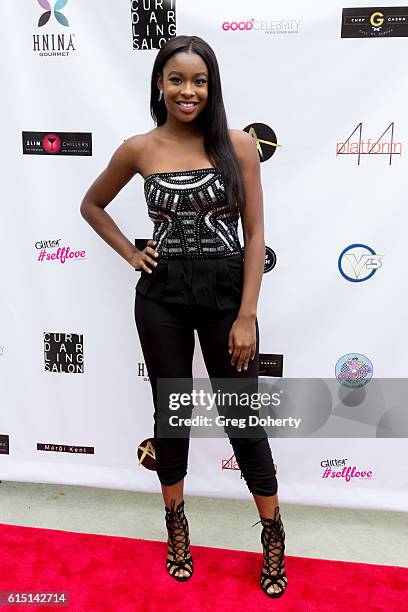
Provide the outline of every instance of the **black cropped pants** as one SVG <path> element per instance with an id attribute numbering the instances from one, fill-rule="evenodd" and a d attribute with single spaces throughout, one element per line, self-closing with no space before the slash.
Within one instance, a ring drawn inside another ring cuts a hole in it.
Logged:
<path id="1" fill-rule="evenodd" d="M 187 473 L 189 438 L 157 438 L 157 378 L 192 378 L 192 366 L 194 347 L 194 328 L 197 332 L 209 378 L 220 378 L 249 377 L 257 380 L 259 365 L 259 334 L 258 323 L 256 319 L 256 354 L 254 359 L 249 361 L 248 369 L 237 372 L 236 366 L 231 366 L 231 356 L 228 351 L 228 335 L 240 309 L 217 310 L 197 305 L 191 306 L 166 303 L 146 297 L 136 292 L 135 303 L 135 319 L 146 366 L 151 383 L 154 407 L 154 437 L 156 452 L 156 468 L 160 482 L 164 485 L 172 485 L 184 478 Z M 275 469 L 267 437 L 257 438 L 239 438 L 231 437 L 229 440 L 233 448 L 237 462 L 250 492 L 266 496 L 271 496 L 277 493 L 277 482 Z"/>

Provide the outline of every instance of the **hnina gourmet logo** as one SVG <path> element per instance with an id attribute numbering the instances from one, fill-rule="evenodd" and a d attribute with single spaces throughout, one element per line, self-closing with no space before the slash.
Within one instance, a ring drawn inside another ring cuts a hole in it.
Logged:
<path id="1" fill-rule="evenodd" d="M 55 18 L 61 26 L 69 27 L 69 23 L 67 17 L 60 11 L 65 7 L 69 0 L 57 0 L 54 6 L 53 10 Z M 40 17 L 38 23 L 38 27 L 44 26 L 49 20 L 51 16 L 52 9 L 50 3 L 46 0 L 37 0 L 39 4 L 45 11 Z"/>

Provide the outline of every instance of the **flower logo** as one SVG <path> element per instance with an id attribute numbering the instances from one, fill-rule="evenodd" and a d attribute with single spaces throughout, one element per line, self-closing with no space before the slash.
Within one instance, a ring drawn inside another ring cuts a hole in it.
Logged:
<path id="1" fill-rule="evenodd" d="M 57 0 L 54 7 L 54 15 L 56 19 L 61 26 L 69 27 L 69 23 L 67 19 L 64 14 L 60 12 L 67 4 L 68 0 Z M 49 21 L 51 14 L 51 6 L 48 0 L 37 0 L 39 4 L 45 11 L 40 17 L 38 23 L 38 27 L 42 27 Z"/>

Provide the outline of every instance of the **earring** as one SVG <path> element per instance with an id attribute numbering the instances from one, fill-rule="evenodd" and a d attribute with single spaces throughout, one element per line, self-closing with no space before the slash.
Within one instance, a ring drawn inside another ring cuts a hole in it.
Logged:
<path id="1" fill-rule="evenodd" d="M 163 90 L 160 90 L 160 92 L 158 100 L 161 101 L 163 94 Z"/>

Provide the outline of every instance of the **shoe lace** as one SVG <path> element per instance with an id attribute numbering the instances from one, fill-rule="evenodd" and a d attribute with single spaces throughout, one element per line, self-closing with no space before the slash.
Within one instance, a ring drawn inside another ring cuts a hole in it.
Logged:
<path id="1" fill-rule="evenodd" d="M 275 509 L 274 519 L 270 518 L 260 517 L 260 520 L 250 527 L 252 527 L 262 522 L 263 528 L 261 536 L 261 541 L 264 548 L 264 559 L 268 574 L 274 574 L 279 575 L 282 571 L 283 565 L 285 533 L 279 512 L 279 508 L 278 505 Z"/>
<path id="2" fill-rule="evenodd" d="M 182 501 L 175 510 L 175 499 L 172 499 L 170 509 L 166 508 L 166 520 L 170 542 L 173 550 L 175 562 L 173 563 L 182 564 L 189 555 L 189 532 L 187 520 L 184 514 L 184 504 Z"/>

